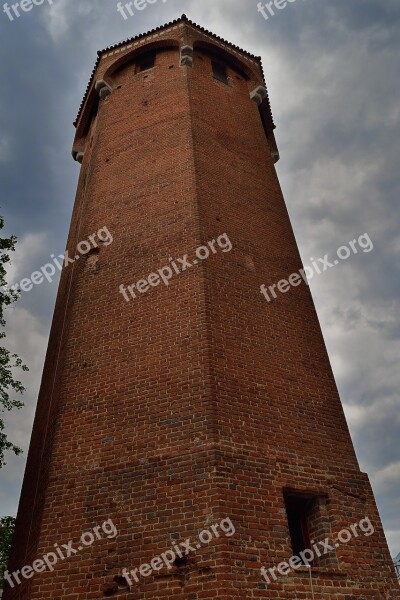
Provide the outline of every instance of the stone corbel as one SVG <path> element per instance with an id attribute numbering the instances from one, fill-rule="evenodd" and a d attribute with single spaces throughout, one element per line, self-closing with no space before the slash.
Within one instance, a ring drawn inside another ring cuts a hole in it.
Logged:
<path id="1" fill-rule="evenodd" d="M 95 89 L 98 93 L 101 99 L 103 99 L 110 95 L 113 92 L 112 87 L 104 80 L 103 79 L 96 81 L 95 88 Z"/>
<path id="2" fill-rule="evenodd" d="M 84 156 L 84 151 L 80 149 L 78 150 L 73 150 L 72 153 L 73 159 L 81 164 L 83 164 L 82 163 Z"/>
<path id="3" fill-rule="evenodd" d="M 193 67 L 193 47 L 188 45 L 185 45 L 181 47 L 180 51 L 181 55 L 180 62 L 181 66 L 184 66 Z"/>
<path id="4" fill-rule="evenodd" d="M 274 151 L 271 151 L 271 155 L 273 159 L 275 165 L 280 159 L 280 155 L 278 150 Z"/>
<path id="5" fill-rule="evenodd" d="M 250 98 L 254 101 L 259 105 L 263 102 L 263 101 L 268 95 L 267 89 L 263 86 L 258 86 L 251 92 L 250 93 Z"/>

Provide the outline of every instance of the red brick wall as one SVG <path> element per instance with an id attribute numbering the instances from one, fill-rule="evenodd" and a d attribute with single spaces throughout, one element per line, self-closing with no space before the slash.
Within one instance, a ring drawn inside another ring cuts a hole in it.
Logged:
<path id="1" fill-rule="evenodd" d="M 349 600 L 399 598 L 397 583 L 388 565 L 390 558 L 367 477 L 359 471 L 309 290 L 303 285 L 269 305 L 260 293 L 260 284 L 277 282 L 302 266 L 256 103 L 250 100 L 249 92 L 263 80 L 255 71 L 250 80 L 229 67 L 229 86 L 213 81 L 209 54 L 196 49 L 193 68 L 180 66 L 178 47 L 158 52 L 154 70 L 137 75 L 132 62 L 112 74 L 113 93 L 102 102 L 88 135 L 76 141 L 86 148 L 69 242 L 71 256 L 77 243 L 106 225 L 114 237 L 113 244 L 101 248 L 95 270 L 82 258 L 63 272 L 31 445 L 10 569 L 15 570 L 111 518 L 119 531 L 115 540 L 100 540 L 57 566 L 53 573 L 38 574 L 26 584 L 5 592 L 5 600 L 65 598 L 84 600 L 112 594 L 113 578 L 167 550 L 175 540 L 188 538 L 229 516 L 237 529 L 234 537 L 218 539 L 189 557 L 188 565 L 144 579 L 128 593 L 115 594 L 118 598 L 195 600 L 261 598 L 298 600 L 310 597 L 308 574 L 303 570 L 267 587 L 259 572 L 290 557 L 291 551 L 283 494 L 284 487 L 325 496 L 332 533 L 369 515 L 377 530 L 374 536 L 355 540 L 337 550 L 337 567 L 314 572 L 316 600 Z M 193 254 L 196 247 L 226 232 L 235 247 L 173 278 L 168 287 L 160 286 L 126 304 L 118 289 L 121 284 L 130 285 L 169 263 L 169 258 Z M 183 25 L 160 35 L 184 44 L 207 36 Z M 101 61 L 95 79 L 102 78 L 117 57 L 109 56 Z M 255 69 L 244 56 L 247 68 Z"/>

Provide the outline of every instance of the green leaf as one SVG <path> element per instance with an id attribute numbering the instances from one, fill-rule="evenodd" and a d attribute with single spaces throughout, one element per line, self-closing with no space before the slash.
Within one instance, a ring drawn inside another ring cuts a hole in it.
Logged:
<path id="1" fill-rule="evenodd" d="M 4 421 L 1 418 L 1 414 L 7 412 L 14 410 L 19 410 L 25 405 L 19 400 L 15 399 L 15 394 L 21 394 L 26 390 L 20 381 L 14 378 L 14 370 L 17 369 L 24 371 L 28 370 L 21 359 L 3 346 L 0 347 L 0 469 L 5 466 L 5 453 L 10 451 L 17 455 L 21 454 L 22 450 L 8 439 L 5 429 Z M 16 301 L 19 296 L 18 292 L 8 289 L 6 279 L 7 274 L 4 265 L 10 262 L 10 252 L 14 251 L 17 240 L 16 236 L 4 237 L 0 237 L 0 339 L 3 343 L 6 338 L 5 325 L 4 310 Z M 4 219 L 0 214 L 0 232 L 4 227 Z"/>
<path id="2" fill-rule="evenodd" d="M 4 574 L 7 569 L 7 563 L 10 551 L 12 538 L 15 526 L 15 518 L 10 516 L 6 517 L 0 518 L 0 591 L 3 587 L 4 581 Z"/>

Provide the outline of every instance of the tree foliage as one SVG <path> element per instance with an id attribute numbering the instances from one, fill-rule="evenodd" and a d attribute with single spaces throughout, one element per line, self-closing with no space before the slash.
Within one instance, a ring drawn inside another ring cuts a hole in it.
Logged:
<path id="1" fill-rule="evenodd" d="M 4 581 L 4 574 L 7 569 L 7 563 L 10 551 L 11 545 L 12 536 L 14 531 L 15 525 L 15 517 L 4 517 L 0 519 L 0 591 L 3 587 Z"/>
<path id="2" fill-rule="evenodd" d="M 9 440 L 5 431 L 5 426 L 2 418 L 2 413 L 16 409 L 21 409 L 24 404 L 20 401 L 13 398 L 14 394 L 23 394 L 24 388 L 20 381 L 14 379 L 13 369 L 17 368 L 26 371 L 28 370 L 19 357 L 11 352 L 3 346 L 6 337 L 5 328 L 6 323 L 4 313 L 5 309 L 12 304 L 18 299 L 18 291 L 7 288 L 6 278 L 7 274 L 6 270 L 6 266 L 10 261 L 10 252 L 15 251 L 16 236 L 6 237 L 0 237 L 0 345 L 0 453 L 0 470 L 5 464 L 5 455 L 6 451 L 11 451 L 18 455 L 23 451 Z M 4 227 L 4 218 L 0 215 L 0 232 Z"/>

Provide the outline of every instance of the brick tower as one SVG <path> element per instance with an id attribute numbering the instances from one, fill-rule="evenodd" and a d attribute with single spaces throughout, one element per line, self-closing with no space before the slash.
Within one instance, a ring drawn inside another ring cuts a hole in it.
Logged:
<path id="1" fill-rule="evenodd" d="M 269 304 L 260 292 L 261 283 L 282 280 L 302 266 L 274 166 L 278 158 L 272 117 L 260 59 L 201 28 L 185 17 L 100 52 L 77 119 L 73 157 L 82 164 L 68 244 L 69 257 L 80 257 L 63 268 L 20 504 L 5 600 L 95 599 L 192 600 L 265 598 L 271 600 L 383 600 L 400 598 L 399 589 L 368 478 L 359 469 L 309 290 L 304 284 Z M 168 566 L 157 557 L 189 538 L 192 544 Z M 318 544 L 321 551 L 308 565 L 288 559 Z M 101 229 L 112 236 L 88 250 L 86 241 Z"/>

